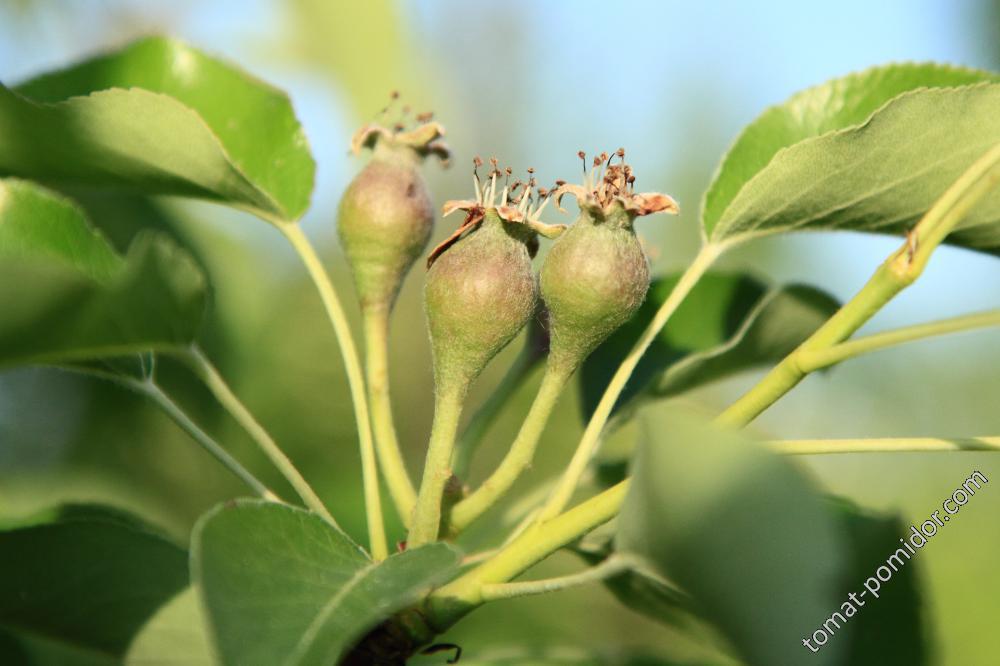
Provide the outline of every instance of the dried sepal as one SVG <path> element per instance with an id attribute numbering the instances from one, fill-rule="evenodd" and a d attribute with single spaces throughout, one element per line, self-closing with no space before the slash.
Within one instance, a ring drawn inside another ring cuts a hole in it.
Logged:
<path id="1" fill-rule="evenodd" d="M 550 225 L 540 221 L 540 215 L 547 205 L 555 190 L 535 186 L 534 168 L 528 168 L 528 182 L 518 180 L 509 184 L 513 171 L 510 167 L 500 168 L 498 160 L 494 157 L 489 158 L 490 171 L 484 184 L 477 170 L 485 164 L 481 157 L 473 158 L 473 182 L 475 194 L 474 199 L 447 200 L 442 208 L 442 215 L 446 217 L 457 211 L 466 211 L 466 217 L 456 231 L 431 251 L 426 262 L 429 269 L 439 256 L 477 226 L 489 211 L 506 223 L 526 225 L 534 234 L 527 242 L 532 257 L 538 249 L 537 234 L 548 238 L 556 238 L 566 229 L 566 225 Z M 500 178 L 504 180 L 501 193 L 497 192 Z"/>
<path id="2" fill-rule="evenodd" d="M 633 218 L 658 213 L 676 214 L 680 211 L 677 202 L 670 196 L 658 192 L 634 193 L 635 178 L 631 166 L 624 162 L 624 149 L 620 148 L 611 155 L 602 153 L 594 158 L 592 167 L 588 172 L 585 155 L 582 150 L 578 154 L 584 164 L 584 183 L 580 185 L 557 182 L 557 186 L 551 194 L 560 210 L 562 197 L 568 194 L 575 197 L 579 207 L 599 219 L 606 218 L 619 208 Z M 619 158 L 619 163 L 612 163 L 615 157 Z"/>
<path id="3" fill-rule="evenodd" d="M 353 136 L 351 142 L 351 152 L 358 155 L 365 148 L 374 150 L 381 143 L 397 147 L 409 148 L 422 159 L 430 155 L 436 156 L 446 165 L 450 159 L 450 148 L 441 140 L 445 134 L 444 126 L 433 120 L 433 114 L 428 112 L 415 114 L 416 125 L 407 130 L 405 121 L 409 114 L 409 107 L 403 106 L 398 121 L 390 125 L 383 122 L 398 99 L 398 93 L 392 92 L 390 104 L 379 115 L 378 121 L 369 123 L 361 127 Z"/>

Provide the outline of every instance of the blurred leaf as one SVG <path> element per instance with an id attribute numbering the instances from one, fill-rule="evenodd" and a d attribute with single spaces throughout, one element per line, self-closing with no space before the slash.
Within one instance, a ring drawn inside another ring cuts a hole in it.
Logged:
<path id="1" fill-rule="evenodd" d="M 433 544 L 396 554 L 377 564 L 343 533 L 318 516 L 289 506 L 246 499 L 220 506 L 202 517 L 195 529 L 192 542 L 192 570 L 209 618 L 212 634 L 223 664 L 332 664 L 365 633 L 395 613 L 410 606 L 457 571 L 459 553 L 446 544 Z"/>
<path id="2" fill-rule="evenodd" d="M 72 204 L 29 182 L 0 179 L 0 312 L 0 366 L 29 362 L 73 361 L 185 346 L 195 338 L 205 309 L 206 287 L 202 273 L 190 258 L 165 238 L 147 233 L 138 237 L 122 260 Z"/>
<path id="3" fill-rule="evenodd" d="M 669 397 L 752 368 L 775 363 L 797 347 L 838 309 L 840 303 L 824 292 L 801 284 L 770 288 L 750 275 L 735 273 L 708 273 L 693 289 L 641 359 L 619 399 L 614 411 L 637 406 L 647 399 Z M 679 279 L 676 274 L 655 280 L 645 301 L 633 318 L 618 330 L 585 361 L 580 373 L 583 417 L 589 419 L 617 368 L 641 335 Z"/>
<path id="4" fill-rule="evenodd" d="M 691 602 L 686 593 L 672 585 L 657 574 L 637 568 L 632 568 L 623 573 L 604 580 L 603 584 L 624 606 L 664 624 L 676 626 L 690 622 Z M 611 556 L 614 551 L 614 540 L 610 537 L 597 543 L 591 542 L 585 539 L 570 549 L 590 565 L 596 565 Z"/>
<path id="5" fill-rule="evenodd" d="M 158 610 L 154 616 L 142 627 L 129 648 L 124 663 L 128 666 L 210 666 L 216 663 L 207 634 L 202 610 L 194 588 L 189 587 Z"/>
<path id="6" fill-rule="evenodd" d="M 0 86 L 0 173 L 61 183 L 128 188 L 149 194 L 173 194 L 206 198 L 249 210 L 271 221 L 296 221 L 308 208 L 315 168 L 305 137 L 286 95 L 234 67 L 174 40 L 151 36 L 120 50 L 32 80 L 12 90 Z"/>
<path id="7" fill-rule="evenodd" d="M 619 518 L 618 549 L 646 558 L 652 568 L 684 589 L 698 607 L 698 614 L 717 626 L 747 664 L 768 666 L 799 663 L 840 664 L 848 646 L 846 636 L 835 635 L 816 655 L 801 643 L 842 603 L 838 586 L 849 566 L 840 527 L 817 493 L 789 462 L 764 450 L 738 433 L 716 429 L 689 415 L 672 410 L 649 410 L 648 436 L 633 467 L 633 482 Z"/>
<path id="8" fill-rule="evenodd" d="M 503 665 L 516 666 L 711 666 L 706 662 L 678 661 L 636 649 L 631 650 L 625 649 L 615 652 L 597 653 L 572 647 L 559 648 L 510 650 L 505 654 L 493 657 L 475 658 L 462 657 L 459 663 L 463 666 L 499 666 Z"/>
<path id="9" fill-rule="evenodd" d="M 95 653 L 95 657 L 121 657 L 132 637 L 158 607 L 188 584 L 187 556 L 183 549 L 158 534 L 138 518 L 110 508 L 89 505 L 61 507 L 8 527 L 0 533 L 0 625 L 12 631 L 23 631 L 61 643 L 67 651 L 80 650 Z"/>
<path id="10" fill-rule="evenodd" d="M 904 233 L 969 165 L 1000 140 L 1000 84 L 980 83 L 998 80 L 995 73 L 930 64 L 902 64 L 874 68 L 813 87 L 768 110 L 746 128 L 725 157 L 705 197 L 702 220 L 706 236 L 713 243 L 734 242 L 772 233 L 808 229 L 841 229 L 895 233 Z M 1000 196 L 990 197 L 976 209 L 949 239 L 951 243 L 995 253 L 1000 252 Z"/>
<path id="11" fill-rule="evenodd" d="M 0 664 L 19 666 L 115 666 L 121 663 L 119 658 L 103 653 L 90 650 L 55 640 L 51 640 L 26 632 L 14 632 L 0 628 Z"/>
<path id="12" fill-rule="evenodd" d="M 859 666 L 918 666 L 929 663 L 928 639 L 924 629 L 923 605 L 919 591 L 916 561 L 901 558 L 904 565 L 892 574 L 891 580 L 880 589 L 877 601 L 870 599 L 851 621 L 850 647 L 846 663 Z M 864 581 L 893 554 L 903 546 L 898 539 L 908 537 L 908 530 L 898 516 L 872 514 L 861 509 L 846 499 L 834 498 L 829 502 L 845 529 L 851 544 L 850 572 L 841 582 L 841 600 L 847 600 L 848 594 L 861 592 Z"/>
<path id="13" fill-rule="evenodd" d="M 339 85 L 338 93 L 349 101 L 356 118 L 371 118 L 389 102 L 389 92 L 410 81 L 410 87 L 402 92 L 410 103 L 418 102 L 424 92 L 420 83 L 424 73 L 420 67 L 411 72 L 411 67 L 420 57 L 420 49 L 407 48 L 407 33 L 398 2 L 390 0 L 369 0 L 363 3 L 332 3 L 321 0 L 295 0 L 287 5 L 295 38 L 291 46 L 300 59 L 311 67 L 322 66 L 334 77 Z"/>

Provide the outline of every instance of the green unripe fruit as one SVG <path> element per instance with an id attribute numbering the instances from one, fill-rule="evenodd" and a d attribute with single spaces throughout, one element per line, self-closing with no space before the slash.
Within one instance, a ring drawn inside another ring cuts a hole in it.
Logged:
<path id="1" fill-rule="evenodd" d="M 434 213 L 428 190 L 414 160 L 392 154 L 381 156 L 377 152 L 375 158 L 359 173 L 346 190 L 339 208 L 338 229 L 340 241 L 352 270 L 357 290 L 363 307 L 378 306 L 392 307 L 406 273 L 424 250 L 432 232 Z"/>
<path id="2" fill-rule="evenodd" d="M 359 129 L 352 139 L 352 152 L 359 155 L 363 149 L 372 149 L 373 159 L 351 182 L 341 201 L 338 218 L 338 233 L 353 274 L 363 311 L 390 311 L 406 273 L 426 246 L 432 230 L 434 214 L 427 188 L 418 168 L 426 156 L 435 155 L 447 162 L 449 151 L 441 141 L 445 129 L 423 113 L 418 118 L 420 124 L 407 132 L 398 127 L 391 130 L 376 124 L 370 124 Z"/>
<path id="3" fill-rule="evenodd" d="M 541 270 L 542 298 L 549 312 L 550 350 L 549 365 L 565 372 L 572 372 L 602 342 L 614 331 L 632 317 L 643 301 L 649 286 L 649 272 L 647 260 L 633 229 L 633 222 L 638 217 L 658 213 L 677 214 L 677 203 L 669 196 L 657 192 L 638 193 L 634 191 L 635 177 L 630 166 L 624 162 L 625 150 L 620 148 L 612 155 L 603 153 L 595 157 L 592 170 L 585 176 L 583 185 L 562 184 L 551 193 L 557 203 L 566 194 L 574 195 L 580 207 L 580 218 L 556 241 Z M 586 170 L 586 159 L 582 150 L 579 154 Z"/>
<path id="4" fill-rule="evenodd" d="M 538 290 L 527 245 L 533 233 L 526 225 L 502 221 L 495 209 L 488 209 L 478 227 L 438 256 L 428 271 L 425 292 L 425 305 L 434 359 L 435 381 L 439 391 L 464 390 L 496 354 L 513 339 L 535 312 Z"/>
<path id="5" fill-rule="evenodd" d="M 632 317 L 643 301 L 649 286 L 648 262 L 632 228 L 631 219 L 624 211 L 598 220 L 585 210 L 579 219 L 555 243 L 545 260 L 541 273 L 541 291 L 543 300 L 549 312 L 550 363 L 570 370 L 574 369 L 602 342 L 615 330 Z"/>

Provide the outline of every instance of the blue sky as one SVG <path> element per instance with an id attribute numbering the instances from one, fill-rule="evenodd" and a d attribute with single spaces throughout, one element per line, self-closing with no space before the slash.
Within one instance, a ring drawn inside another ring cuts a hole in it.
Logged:
<path id="1" fill-rule="evenodd" d="M 988 47 L 974 28 L 978 5 L 972 1 L 817 2 L 539 2 L 471 3 L 458 0 L 413 0 L 401 3 L 402 20 L 413 48 L 458 90 L 472 91 L 474 108 L 491 111 L 466 136 L 458 122 L 456 142 L 462 151 L 495 151 L 490 122 L 506 118 L 516 126 L 516 142 L 498 131 L 515 159 L 533 159 L 541 173 L 565 173 L 577 150 L 625 145 L 638 172 L 666 179 L 690 176 L 701 190 L 717 160 L 739 129 L 766 107 L 811 84 L 874 64 L 904 60 L 930 60 L 989 67 Z M 79 57 L 107 43 L 120 23 L 169 32 L 235 60 L 290 91 L 320 166 L 313 216 L 326 219 L 355 165 L 344 160 L 343 141 L 354 123 L 326 78 L 306 65 L 275 56 L 270 46 L 289 36 L 283 4 L 274 0 L 163 4 L 138 0 L 51 3 L 39 20 L 3 21 L 0 25 L 0 80 L 10 82 Z M 822 279 L 840 296 L 848 296 L 897 241 L 887 239 L 809 235 L 778 241 L 783 250 L 765 271 L 779 278 Z M 915 319 L 930 299 L 947 314 L 988 305 L 1000 282 L 1000 273 L 993 259 L 955 250 L 940 251 L 929 276 L 887 312 L 887 322 Z M 681 202 L 687 217 L 698 210 L 696 194 Z"/>

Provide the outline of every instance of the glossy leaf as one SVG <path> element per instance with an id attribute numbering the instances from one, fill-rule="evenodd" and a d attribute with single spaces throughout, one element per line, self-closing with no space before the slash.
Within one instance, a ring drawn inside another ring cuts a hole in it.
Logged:
<path id="1" fill-rule="evenodd" d="M 188 584 L 187 552 L 133 516 L 100 506 L 67 506 L 36 516 L 28 521 L 6 526 L 0 533 L 0 626 L 14 632 L 22 631 L 60 646 L 67 652 L 93 653 L 94 657 L 120 657 L 139 628 L 167 600 Z M 34 650 L 29 642 L 24 648 L 29 653 Z"/>
<path id="2" fill-rule="evenodd" d="M 308 208 L 315 168 L 305 137 L 286 95 L 236 68 L 175 40 L 150 36 L 117 51 L 35 79 L 12 90 L 0 85 L 0 175 L 14 175 L 44 181 L 125 188 L 146 193 L 173 194 L 211 199 L 249 210 L 271 221 L 296 221 Z"/>
<path id="3" fill-rule="evenodd" d="M 614 409 L 632 408 L 649 399 L 669 397 L 740 372 L 777 362 L 813 333 L 840 306 L 834 298 L 817 289 L 802 284 L 770 288 L 750 275 L 735 273 L 708 273 L 694 288 L 641 359 Z M 646 300 L 634 317 L 616 332 L 585 361 L 580 373 L 583 414 L 587 419 L 598 403 L 615 370 L 631 349 L 679 279 L 678 274 L 656 280 L 652 285 Z"/>
<path id="4" fill-rule="evenodd" d="M 0 319 L 0 366 L 31 362 L 68 362 L 180 347 L 190 344 L 198 331 L 206 304 L 206 285 L 201 271 L 184 252 L 162 235 L 142 234 L 133 243 L 126 257 L 119 257 L 102 236 L 92 229 L 77 207 L 35 184 L 9 179 L 0 181 Z"/>
<path id="5" fill-rule="evenodd" d="M 805 478 L 785 459 L 771 453 L 736 432 L 722 431 L 677 410 L 649 410 L 648 434 L 633 468 L 633 482 L 619 519 L 618 549 L 644 557 L 652 568 L 688 592 L 701 615 L 724 634 L 744 662 L 752 666 L 797 663 L 840 664 L 849 644 L 850 624 L 814 655 L 802 643 L 842 602 L 839 585 L 849 571 L 847 546 L 840 525 Z"/>
<path id="6" fill-rule="evenodd" d="M 220 506 L 202 517 L 195 529 L 192 545 L 192 571 L 210 622 L 212 636 L 223 664 L 332 664 L 365 633 L 400 610 L 412 605 L 456 572 L 459 554 L 447 544 L 433 544 L 391 556 L 382 563 L 373 563 L 359 546 L 317 515 L 286 505 L 247 500 Z"/>
<path id="7" fill-rule="evenodd" d="M 129 648 L 124 660 L 125 666 L 211 666 L 216 663 L 206 630 L 204 616 L 196 591 L 189 587 L 160 608 L 138 633 Z"/>
<path id="8" fill-rule="evenodd" d="M 701 219 L 706 236 L 713 243 L 731 243 L 767 234 L 806 229 L 840 229 L 894 233 L 904 233 L 969 165 L 1000 140 L 1000 117 L 994 112 L 1000 102 L 1000 86 L 994 73 L 929 64 L 904 64 L 873 68 L 811 88 L 768 110 L 746 128 L 722 162 L 705 198 Z M 968 247 L 993 252 L 1000 252 L 1000 197 L 991 197 L 974 211 L 948 241 Z"/>

